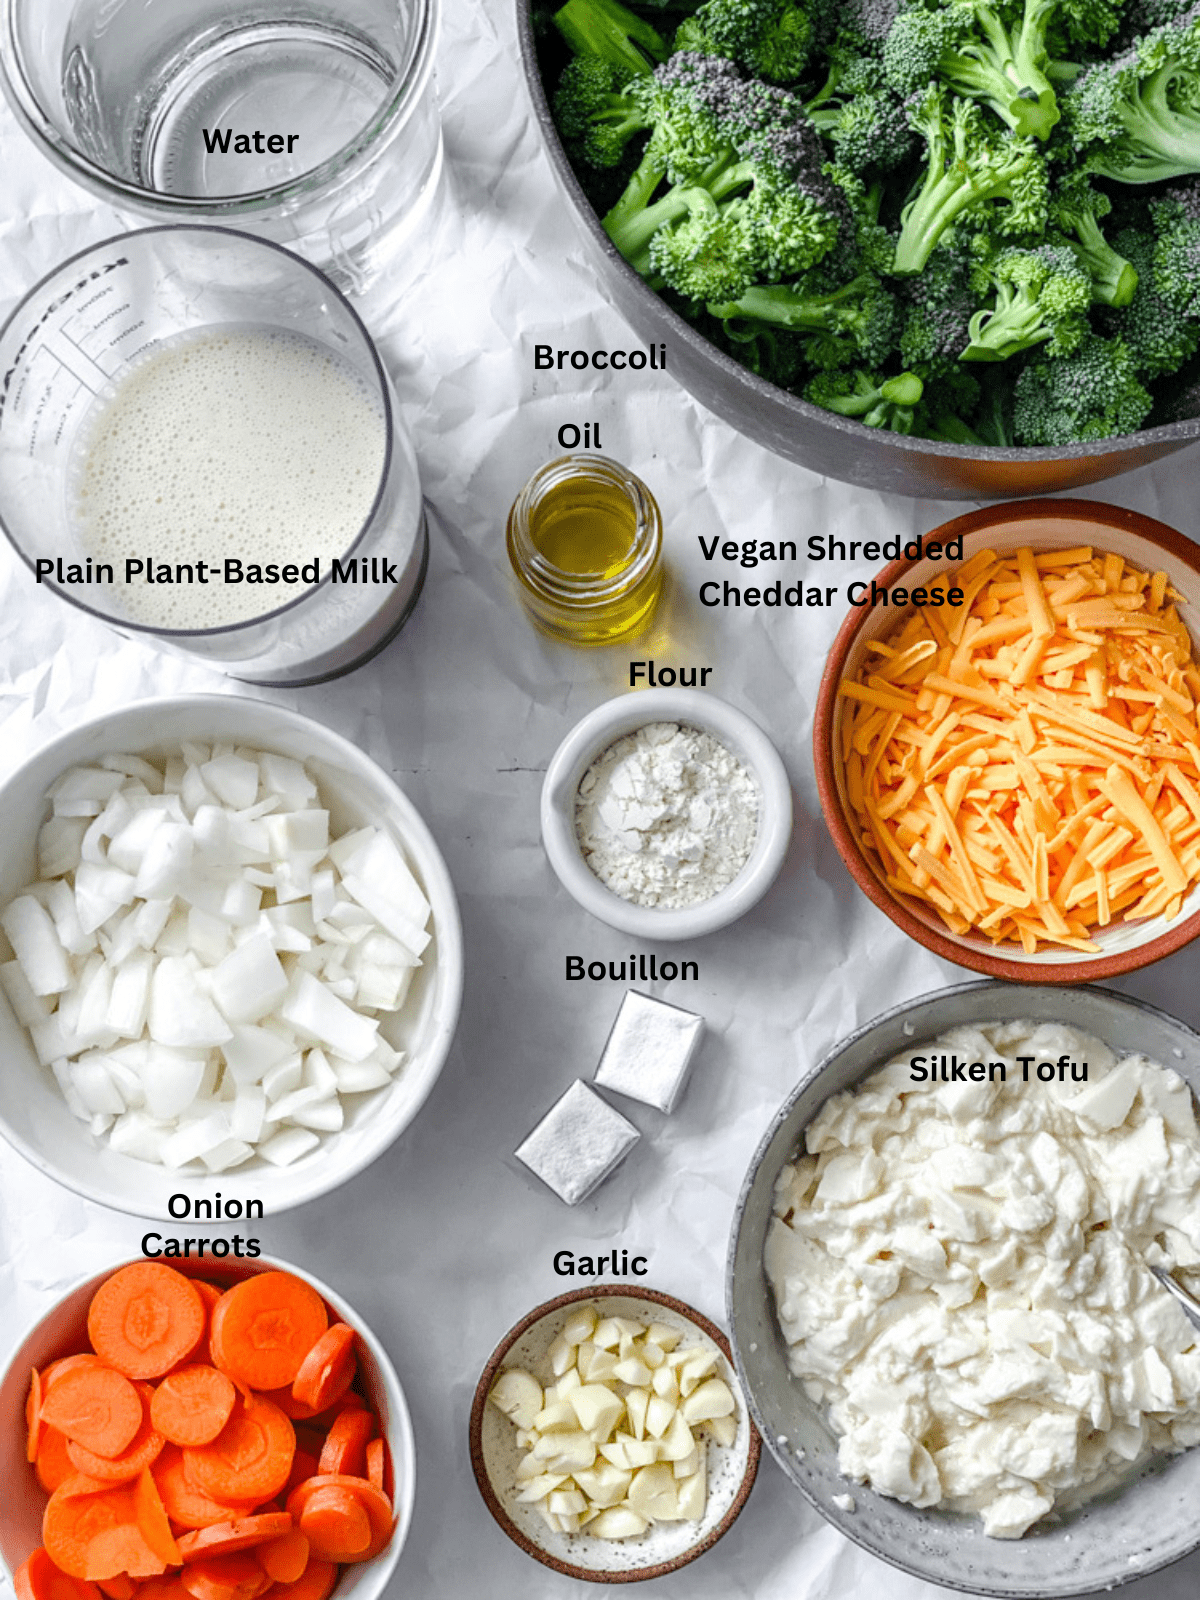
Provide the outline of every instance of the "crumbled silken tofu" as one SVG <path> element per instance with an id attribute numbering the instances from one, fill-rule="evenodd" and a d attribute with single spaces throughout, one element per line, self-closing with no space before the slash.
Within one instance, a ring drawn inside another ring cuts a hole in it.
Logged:
<path id="1" fill-rule="evenodd" d="M 980 1514 L 987 1535 L 1015 1539 L 1065 1499 L 1112 1488 L 1135 1460 L 1200 1444 L 1200 1340 L 1180 1307 L 1149 1271 L 1150 1265 L 1200 1274 L 1200 1141 L 1192 1098 L 1180 1076 L 1138 1055 L 1118 1061 L 1106 1045 L 1062 1025 L 1024 1022 L 960 1028 L 893 1061 L 857 1088 L 829 1099 L 806 1130 L 806 1151 L 781 1173 L 764 1257 L 792 1369 L 840 1435 L 839 1466 L 844 1475 L 909 1504 Z M 949 1064 L 950 1081 L 912 1080 L 912 1059 Z M 984 1063 L 984 1076 L 954 1075 L 956 1064 Z"/>
<path id="2" fill-rule="evenodd" d="M 489 1398 L 521 1431 L 517 1437 L 526 1453 L 517 1467 L 518 1502 L 535 1505 L 552 1532 L 588 1531 L 594 1538 L 621 1539 L 641 1536 L 656 1522 L 701 1520 L 707 1500 L 707 1438 L 697 1430 L 706 1429 L 719 1449 L 735 1442 L 737 1405 L 729 1386 L 718 1373 L 718 1353 L 703 1347 L 682 1345 L 678 1331 L 658 1322 L 646 1328 L 629 1318 L 598 1319 L 593 1307 L 575 1309 L 547 1353 L 546 1389 L 536 1376 L 514 1366 L 499 1373 Z M 691 1378 L 684 1399 L 678 1373 Z"/>

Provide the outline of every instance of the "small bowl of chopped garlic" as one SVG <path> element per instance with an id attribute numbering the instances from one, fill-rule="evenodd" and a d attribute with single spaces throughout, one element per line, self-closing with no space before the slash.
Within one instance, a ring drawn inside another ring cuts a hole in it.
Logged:
<path id="1" fill-rule="evenodd" d="M 538 1306 L 505 1335 L 490 1359 L 477 1386 L 470 1421 L 470 1454 L 480 1493 L 499 1526 L 525 1553 L 558 1573 L 592 1583 L 623 1583 L 664 1576 L 700 1557 L 728 1531 L 746 1503 L 757 1472 L 762 1444 L 746 1409 L 726 1336 L 703 1315 L 671 1296 L 639 1286 L 610 1285 L 570 1292 Z"/>
<path id="2" fill-rule="evenodd" d="M 653 688 L 618 696 L 596 707 L 571 730 L 549 763 L 541 798 L 541 831 L 546 854 L 559 881 L 585 910 L 610 926 L 638 937 L 674 941 L 699 937 L 730 925 L 757 904 L 779 875 L 792 833 L 791 783 L 777 750 L 755 722 L 740 709 L 708 692 L 687 688 Z"/>
<path id="3" fill-rule="evenodd" d="M 0 1134 L 41 1171 L 91 1200 L 143 1216 L 263 1216 L 309 1201 L 353 1177 L 383 1152 L 414 1119 L 441 1070 L 456 1027 L 462 988 L 461 932 L 453 888 L 438 848 L 414 806 L 380 767 L 347 739 L 304 716 L 267 702 L 200 695 L 135 703 L 69 730 L 36 753 L 0 786 L 7 836 L 0 872 Z M 240 1211 L 221 1209 L 220 1192 L 236 1195 Z"/>
<path id="4" fill-rule="evenodd" d="M 1194 1292 L 1200 1285 L 1200 1037 L 1161 1010 L 1102 987 L 1050 988 L 977 981 L 934 992 L 881 1015 L 834 1045 L 789 1094 L 754 1154 L 736 1208 L 727 1269 L 728 1322 L 747 1404 L 773 1456 L 796 1489 L 847 1538 L 926 1583 L 1009 1600 L 1053 1600 L 1110 1590 L 1192 1554 L 1200 1543 L 1200 1349 L 1195 1328 L 1158 1273 Z"/>
<path id="5" fill-rule="evenodd" d="M 1091 501 L 1046 498 L 974 511 L 927 534 L 918 557 L 895 561 L 880 573 L 837 635 L 821 684 L 814 726 L 814 761 L 824 816 L 839 853 L 862 890 L 903 930 L 943 958 L 993 977 L 1053 985 L 1113 977 L 1172 954 L 1200 934 L 1200 678 L 1193 638 L 1200 626 L 1200 552 L 1183 534 L 1139 513 Z"/>

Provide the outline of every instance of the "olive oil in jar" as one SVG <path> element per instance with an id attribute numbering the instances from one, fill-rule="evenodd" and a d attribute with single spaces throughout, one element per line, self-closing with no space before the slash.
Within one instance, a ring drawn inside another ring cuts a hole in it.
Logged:
<path id="1" fill-rule="evenodd" d="M 516 500 L 508 518 L 507 548 L 523 604 L 536 624 L 551 636 L 580 645 L 615 643 L 641 631 L 651 619 L 662 588 L 661 519 L 653 497 L 639 479 L 616 462 L 597 454 L 562 457 L 539 469 Z"/>

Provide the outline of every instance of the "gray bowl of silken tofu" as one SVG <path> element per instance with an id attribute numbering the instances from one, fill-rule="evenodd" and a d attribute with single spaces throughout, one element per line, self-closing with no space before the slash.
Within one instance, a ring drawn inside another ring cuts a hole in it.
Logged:
<path id="1" fill-rule="evenodd" d="M 986 982 L 956 986 L 890 1011 L 840 1043 L 796 1086 L 769 1128 L 750 1166 L 736 1209 L 727 1270 L 727 1315 L 738 1373 L 754 1420 L 775 1458 L 792 1482 L 831 1523 L 862 1548 L 915 1576 L 968 1593 L 1043 1600 L 1110 1589 L 1161 1568 L 1200 1547 L 1200 1445 L 1179 1455 L 1154 1457 L 1118 1489 L 1043 1520 L 1017 1541 L 985 1536 L 979 1518 L 914 1508 L 844 1478 L 838 1470 L 837 1436 L 790 1369 L 763 1260 L 777 1177 L 802 1147 L 804 1130 L 827 1099 L 858 1084 L 898 1054 L 909 1054 L 954 1026 L 1004 1021 L 1060 1022 L 1094 1036 L 1121 1054 L 1140 1053 L 1178 1073 L 1200 1096 L 1200 1036 L 1163 1012 L 1136 1000 L 1094 987 L 1054 990 Z M 855 1509 L 836 1503 L 849 1495 Z"/>

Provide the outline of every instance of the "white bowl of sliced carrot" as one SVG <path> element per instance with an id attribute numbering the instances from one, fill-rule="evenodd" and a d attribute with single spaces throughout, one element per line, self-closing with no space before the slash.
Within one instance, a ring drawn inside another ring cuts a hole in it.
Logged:
<path id="1" fill-rule="evenodd" d="M 407 1533 L 415 1490 L 413 1436 L 405 1399 L 394 1368 L 375 1336 L 335 1293 L 297 1268 L 265 1259 L 198 1270 L 138 1260 L 100 1274 L 75 1288 L 27 1335 L 0 1383 L 0 1471 L 9 1490 L 0 1523 L 0 1550 L 22 1600 L 256 1600 L 326 1600 L 330 1594 L 375 1600 L 391 1576 Z"/>
<path id="2" fill-rule="evenodd" d="M 824 671 L 814 728 L 814 756 L 821 803 L 834 842 L 859 886 L 899 927 L 940 956 L 989 976 L 1037 983 L 1071 983 L 1115 976 L 1158 960 L 1200 935 L 1200 679 L 1193 640 L 1200 637 L 1200 549 L 1176 530 L 1130 510 L 1084 500 L 1045 498 L 971 512 L 932 531 L 944 558 L 894 561 L 874 581 L 889 597 L 853 612 L 840 630 Z"/>

